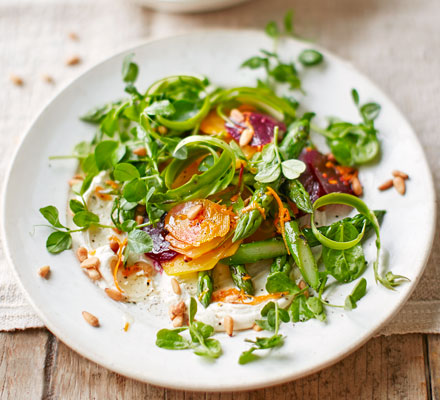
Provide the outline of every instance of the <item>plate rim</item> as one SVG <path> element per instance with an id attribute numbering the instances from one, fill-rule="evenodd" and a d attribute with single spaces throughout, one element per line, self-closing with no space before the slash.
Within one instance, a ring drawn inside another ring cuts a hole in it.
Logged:
<path id="1" fill-rule="evenodd" d="M 425 248 L 425 252 L 420 259 L 420 272 L 414 280 L 410 282 L 411 287 L 394 307 L 385 319 L 358 339 L 350 346 L 341 351 L 328 360 L 301 372 L 297 372 L 283 378 L 260 384 L 222 387 L 202 386 L 189 383 L 183 387 L 166 382 L 163 378 L 155 378 L 146 380 L 132 371 L 119 369 L 117 365 L 113 363 L 102 362 L 92 355 L 82 351 L 81 345 L 59 331 L 56 325 L 51 322 L 42 309 L 38 308 L 23 284 L 17 269 L 12 260 L 9 247 L 9 240 L 6 235 L 7 229 L 5 223 L 7 189 L 10 183 L 10 177 L 19 153 L 33 127 L 51 104 L 66 90 L 88 74 L 103 64 L 128 52 L 134 52 L 139 48 L 154 42 L 166 41 L 174 38 L 204 34 L 241 34 L 245 33 L 262 35 L 262 31 L 258 29 L 220 28 L 204 28 L 188 32 L 132 41 L 130 45 L 116 50 L 109 55 L 105 55 L 92 65 L 62 85 L 58 89 L 40 109 L 25 129 L 6 170 L 1 199 L 1 220 L 0 233 L 3 239 L 3 247 L 6 260 L 27 300 L 45 325 L 45 327 L 67 346 L 83 357 L 120 375 L 142 382 L 166 388 L 199 392 L 225 392 L 254 390 L 273 386 L 299 379 L 317 372 L 337 363 L 361 347 L 392 319 L 403 307 L 417 286 L 426 268 L 432 249 L 435 237 L 437 212 L 436 201 L 436 192 L 432 172 L 424 148 L 410 123 L 391 98 L 361 70 L 353 65 L 351 61 L 344 59 L 318 44 L 311 44 L 312 47 L 329 55 L 338 62 L 355 71 L 376 91 L 387 100 L 394 107 L 398 116 L 408 128 L 419 147 L 428 171 L 427 182 L 432 195 L 429 203 L 432 210 L 429 229 L 429 243 Z M 309 44 L 308 42 L 295 38 L 287 38 L 286 40 L 298 42 L 302 44 Z"/>

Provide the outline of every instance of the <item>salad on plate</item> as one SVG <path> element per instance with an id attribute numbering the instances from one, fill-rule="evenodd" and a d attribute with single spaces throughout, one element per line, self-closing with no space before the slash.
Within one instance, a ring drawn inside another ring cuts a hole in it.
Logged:
<path id="1" fill-rule="evenodd" d="M 375 123 L 381 108 L 375 102 L 361 103 L 356 89 L 351 94 L 360 119 L 352 123 L 331 118 L 325 129 L 313 123 L 314 110 L 303 110 L 291 94 L 304 91 L 301 86 L 300 71 L 326 62 L 320 52 L 310 49 L 298 55 L 298 63 L 286 63 L 276 51 L 266 51 L 245 61 L 241 68 L 261 69 L 264 74 L 255 87 L 217 87 L 206 77 L 182 75 L 166 77 L 155 82 L 144 92 L 135 85 L 139 70 L 131 54 L 125 58 L 122 71 L 127 97 L 93 109 L 80 119 L 96 126 L 96 132 L 89 142 L 78 143 L 71 155 L 52 158 L 75 157 L 79 162 L 77 174 L 69 181 L 70 187 L 67 221 L 64 226 L 54 205 L 39 209 L 53 229 L 46 242 L 47 250 L 54 254 L 73 248 L 84 273 L 114 301 L 133 307 L 142 304 L 150 314 L 162 321 L 164 329 L 158 330 L 156 345 L 165 349 L 191 349 L 198 355 L 216 359 L 223 352 L 215 334 L 220 331 L 232 336 L 235 331 L 251 329 L 271 332 L 255 339 L 239 358 L 241 365 L 258 359 L 259 351 L 282 346 L 285 338 L 280 332 L 280 324 L 303 322 L 311 319 L 326 320 L 326 308 L 337 307 L 352 311 L 367 291 L 367 280 L 361 276 L 367 268 L 373 268 L 376 282 L 391 290 L 407 278 L 384 271 L 379 264 L 381 244 L 380 224 L 385 214 L 385 210 L 371 210 L 361 199 L 363 188 L 358 176 L 358 168 L 380 159 L 380 143 Z M 331 304 L 326 295 L 328 288 L 353 282 L 357 283 L 343 304 Z M 370 262 L 366 260 L 362 246 L 364 238 L 375 234 L 376 258 Z M 311 140 L 311 130 L 325 137 L 328 148 L 318 148 Z M 265 31 L 278 41 L 279 29 L 270 23 Z M 358 213 L 348 215 L 349 206 Z M 124 329 L 128 330 L 132 321 L 126 321 Z"/>

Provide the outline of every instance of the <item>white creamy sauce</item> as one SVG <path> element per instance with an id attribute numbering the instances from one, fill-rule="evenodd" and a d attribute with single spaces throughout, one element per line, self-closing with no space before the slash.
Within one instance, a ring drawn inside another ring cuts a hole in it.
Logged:
<path id="1" fill-rule="evenodd" d="M 168 315 L 168 308 L 182 300 L 189 306 L 190 297 L 197 297 L 197 273 L 191 274 L 181 277 L 175 277 L 181 286 L 181 294 L 177 295 L 173 292 L 171 282 L 172 277 L 163 272 L 158 272 L 154 266 L 154 262 L 143 255 L 130 255 L 129 266 L 140 260 L 150 265 L 155 272 L 152 276 L 147 276 L 142 270 L 126 277 L 118 270 L 118 283 L 127 298 L 127 303 L 135 303 L 150 315 L 161 319 L 164 325 L 172 323 Z M 88 251 L 90 256 L 98 257 L 100 261 L 99 271 L 102 277 L 94 282 L 102 289 L 110 288 L 115 289 L 112 266 L 117 259 L 117 255 L 111 250 L 109 243 L 112 236 L 118 237 L 121 241 L 125 238 L 126 234 L 119 235 L 109 228 L 95 228 L 80 232 L 72 233 L 74 252 L 80 247 L 85 247 Z M 198 311 L 196 315 L 196 319 L 213 326 L 216 331 L 224 331 L 223 322 L 225 316 L 230 316 L 234 321 L 234 330 L 250 329 L 256 320 L 261 318 L 260 312 L 269 299 L 257 305 L 235 304 L 224 302 L 211 303 L 206 309 L 198 301 Z M 99 216 L 101 224 L 112 225 L 110 215 L 114 201 L 101 199 L 96 193 L 96 186 L 105 187 L 105 182 L 109 179 L 106 173 L 102 172 L 94 178 L 90 187 L 84 195 L 89 210 Z M 252 278 L 255 288 L 255 295 L 266 295 L 265 285 L 270 262 L 262 261 L 248 266 L 248 271 Z M 233 288 L 234 285 L 227 266 L 219 264 L 213 269 L 214 290 Z M 292 296 L 285 296 L 276 300 L 281 308 L 287 307 L 291 300 Z M 325 214 L 318 212 L 316 220 L 319 225 L 326 224 Z M 123 323 L 127 322 L 132 323 L 134 318 L 129 314 L 125 313 Z M 73 223 L 70 213 L 68 217 L 70 227 L 76 227 Z M 72 193 L 71 198 L 82 200 Z M 301 276 L 294 276 L 298 281 Z"/>

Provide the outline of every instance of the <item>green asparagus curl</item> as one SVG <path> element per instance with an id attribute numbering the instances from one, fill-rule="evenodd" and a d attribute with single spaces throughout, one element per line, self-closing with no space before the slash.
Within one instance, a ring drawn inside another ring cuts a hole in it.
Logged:
<path id="1" fill-rule="evenodd" d="M 211 299 L 213 291 L 213 283 L 212 276 L 210 271 L 200 271 L 198 274 L 198 290 L 197 294 L 200 302 L 205 308 L 208 307 L 211 302 Z"/>
<path id="2" fill-rule="evenodd" d="M 236 265 L 230 265 L 229 267 L 231 274 L 233 280 L 238 289 L 243 291 L 247 294 L 254 295 L 255 289 L 251 278 L 246 269 L 245 264 L 238 264 Z"/>

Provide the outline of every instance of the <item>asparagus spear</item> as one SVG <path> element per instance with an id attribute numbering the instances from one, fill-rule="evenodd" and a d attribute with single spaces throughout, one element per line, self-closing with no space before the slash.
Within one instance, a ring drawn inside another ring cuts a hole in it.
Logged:
<path id="1" fill-rule="evenodd" d="M 270 274 L 278 272 L 282 272 L 289 276 L 291 271 L 291 265 L 288 261 L 287 257 L 285 255 L 283 256 L 276 257 L 271 265 L 270 270 Z"/>
<path id="2" fill-rule="evenodd" d="M 201 303 L 205 308 L 208 307 L 211 302 L 211 299 L 213 291 L 213 282 L 212 277 L 210 271 L 200 271 L 198 274 L 198 293 L 197 291 L 198 298 Z"/>
<path id="3" fill-rule="evenodd" d="M 306 145 L 309 137 L 310 127 L 310 119 L 315 115 L 312 113 L 305 113 L 301 119 L 293 123 L 289 128 L 287 133 L 279 146 L 280 152 L 284 160 L 296 159 Z"/>
<path id="4" fill-rule="evenodd" d="M 238 221 L 232 241 L 234 242 L 238 240 L 244 239 L 252 235 L 259 227 L 263 221 L 263 217 L 261 213 L 257 207 L 247 212 L 242 213 Z M 250 205 L 254 204 L 262 209 L 267 210 L 273 199 L 273 196 L 266 194 L 266 188 L 267 186 L 263 184 L 258 187 L 253 194 L 250 201 Z"/>
<path id="5" fill-rule="evenodd" d="M 231 276 L 234 282 L 238 289 L 243 290 L 247 294 L 254 295 L 255 291 L 253 283 L 251 278 L 246 269 L 245 264 L 234 264 L 229 266 L 230 272 L 231 272 Z"/>

